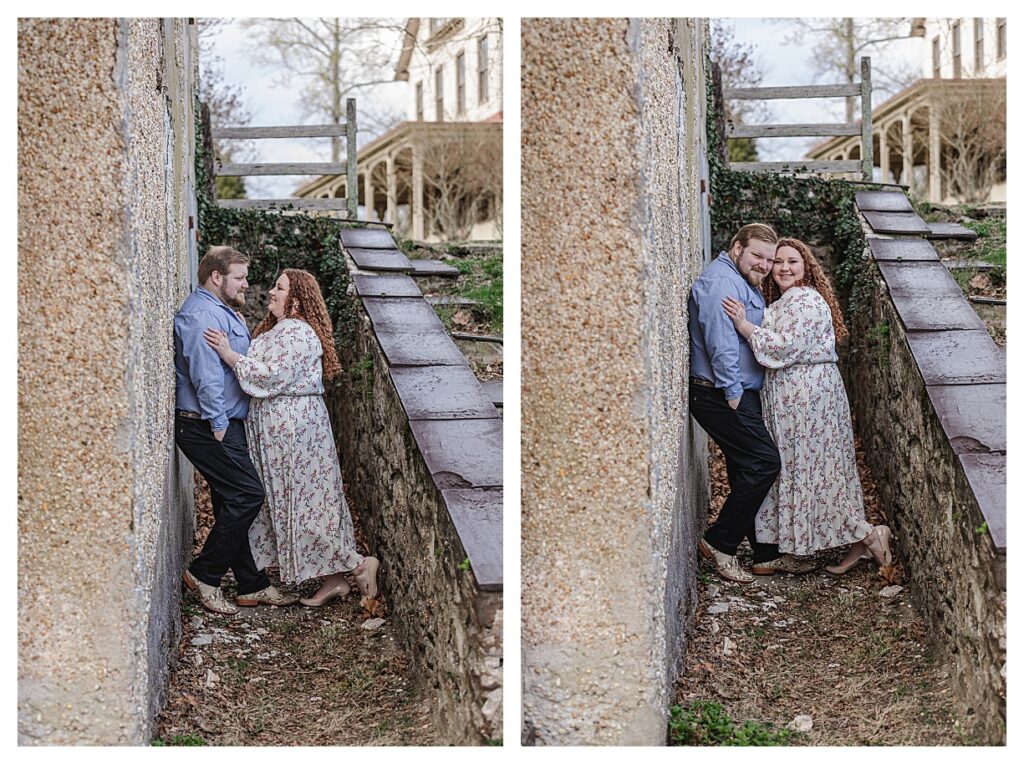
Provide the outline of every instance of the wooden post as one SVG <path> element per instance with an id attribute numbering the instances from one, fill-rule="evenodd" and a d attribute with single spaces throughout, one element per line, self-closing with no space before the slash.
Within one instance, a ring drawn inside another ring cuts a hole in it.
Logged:
<path id="1" fill-rule="evenodd" d="M 873 173 L 872 119 L 871 88 L 871 58 L 866 56 L 861 58 L 861 118 L 862 148 L 861 152 L 863 180 L 871 182 Z"/>
<path id="2" fill-rule="evenodd" d="M 346 136 L 347 158 L 347 180 L 346 191 L 348 220 L 358 220 L 358 195 L 356 121 L 356 99 L 348 97 L 346 107 Z"/>

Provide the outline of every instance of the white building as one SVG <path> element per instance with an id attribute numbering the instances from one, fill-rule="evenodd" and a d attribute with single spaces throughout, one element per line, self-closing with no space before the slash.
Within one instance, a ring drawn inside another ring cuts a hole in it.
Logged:
<path id="1" fill-rule="evenodd" d="M 1006 78 L 1006 18 L 957 18 L 929 19 L 919 18 L 914 20 L 914 36 L 923 36 L 927 44 L 922 71 L 922 78 L 945 79 L 978 78 Z"/>
<path id="2" fill-rule="evenodd" d="M 361 148 L 358 153 L 359 204 L 362 219 L 391 223 L 397 235 L 418 241 L 469 240 L 494 240 L 502 236 L 502 22 L 496 18 L 411 18 L 406 21 L 404 42 L 394 79 L 410 83 L 408 119 Z M 344 198 L 346 179 L 344 174 L 319 177 L 299 188 L 294 195 L 307 198 Z"/>
<path id="3" fill-rule="evenodd" d="M 396 71 L 396 79 L 407 81 L 411 84 L 408 117 L 409 121 L 458 121 L 463 122 L 500 121 L 502 116 L 502 24 L 499 18 L 411 18 L 407 20 L 402 54 Z"/>
<path id="4" fill-rule="evenodd" d="M 1006 18 L 913 18 L 909 34 L 922 39 L 922 79 L 872 109 L 874 180 L 907 185 L 913 196 L 935 203 L 955 203 L 964 201 L 965 192 L 957 186 L 987 189 L 982 195 L 987 202 L 1006 201 L 1005 146 L 1005 96 L 1007 49 Z M 811 159 L 847 160 L 860 158 L 860 137 L 836 137 L 823 142 L 807 152 Z M 987 131 L 987 148 L 966 136 Z M 964 158 L 968 158 L 976 176 L 965 179 Z"/>

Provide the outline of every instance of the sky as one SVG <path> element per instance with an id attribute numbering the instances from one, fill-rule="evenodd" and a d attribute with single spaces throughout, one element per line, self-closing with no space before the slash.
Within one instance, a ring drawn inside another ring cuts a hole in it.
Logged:
<path id="1" fill-rule="evenodd" d="M 255 64 L 249 55 L 254 43 L 236 21 L 220 28 L 209 36 L 214 42 L 214 54 L 223 59 L 225 81 L 243 87 L 243 101 L 253 116 L 250 125 L 302 125 L 294 94 L 283 88 L 274 86 L 276 69 Z M 813 84 L 825 84 L 824 80 L 815 80 L 809 63 L 813 41 L 798 44 L 785 41 L 794 24 L 788 19 L 741 18 L 720 20 L 733 26 L 736 40 L 754 45 L 754 57 L 763 73 L 762 86 Z M 817 99 L 813 100 L 782 100 L 770 102 L 771 123 L 843 121 L 841 99 Z M 292 161 L 315 162 L 329 161 L 329 142 L 325 139 L 308 140 L 263 140 L 254 143 L 259 161 Z M 779 139 L 760 139 L 758 143 L 761 158 L 767 161 L 802 158 L 808 148 L 821 140 L 816 138 L 783 138 Z M 301 177 L 254 177 L 246 179 L 249 197 L 271 198 L 287 196 L 304 181 Z M 363 92 L 358 99 L 374 99 L 390 105 L 404 115 L 412 96 L 408 82 L 393 82 Z M 915 38 L 890 44 L 884 54 L 921 69 L 925 58 L 924 39 Z M 875 50 L 872 62 L 879 65 L 879 53 Z M 397 63 L 398 43 L 396 35 L 394 59 Z M 360 144 L 373 136 L 361 135 Z"/>
<path id="2" fill-rule="evenodd" d="M 208 36 L 213 44 L 213 55 L 222 59 L 225 83 L 243 88 L 242 101 L 252 116 L 250 126 L 282 126 L 312 124 L 311 120 L 301 118 L 295 93 L 273 84 L 280 70 L 273 67 L 260 66 L 252 61 L 251 54 L 254 44 L 246 30 L 236 21 L 218 28 Z M 273 162 L 330 162 L 330 139 L 264 139 L 252 142 L 256 156 L 252 161 Z M 405 117 L 411 95 L 406 82 L 393 82 L 360 91 L 357 95 L 357 125 L 360 105 L 369 99 L 396 109 Z M 280 198 L 289 196 L 305 179 L 295 176 L 260 176 L 245 178 L 249 198 Z M 395 34 L 393 63 L 397 63 L 399 35 Z M 358 141 L 361 145 L 376 136 L 361 134 Z M 293 80 L 293 88 L 299 87 L 299 80 Z"/>

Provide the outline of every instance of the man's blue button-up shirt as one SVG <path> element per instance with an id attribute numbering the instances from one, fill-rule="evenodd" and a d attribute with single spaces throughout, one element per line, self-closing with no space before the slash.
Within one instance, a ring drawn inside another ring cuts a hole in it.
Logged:
<path id="1" fill-rule="evenodd" d="M 233 371 L 206 342 L 203 333 L 206 328 L 217 328 L 228 336 L 231 348 L 242 355 L 247 353 L 250 342 L 250 334 L 245 323 L 235 311 L 205 289 L 198 287 L 184 302 L 174 319 L 176 398 L 176 408 L 198 413 L 211 424 L 213 432 L 227 429 L 229 419 L 245 419 L 248 412 L 248 396 L 243 392 Z"/>
<path id="2" fill-rule="evenodd" d="M 713 382 L 715 387 L 723 389 L 727 400 L 740 399 L 743 390 L 760 390 L 764 380 L 764 369 L 757 362 L 747 341 L 738 333 L 723 307 L 723 300 L 728 296 L 734 297 L 746 306 L 746 319 L 759 326 L 763 318 L 765 303 L 760 290 L 751 286 L 743 277 L 727 253 L 722 252 L 705 270 L 694 283 L 688 301 L 688 324 L 690 339 L 690 370 L 692 375 Z"/>

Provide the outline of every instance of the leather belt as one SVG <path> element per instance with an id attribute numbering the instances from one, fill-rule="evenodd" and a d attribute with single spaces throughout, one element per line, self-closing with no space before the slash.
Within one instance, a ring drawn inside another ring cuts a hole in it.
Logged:
<path id="1" fill-rule="evenodd" d="M 692 376 L 689 379 L 691 384 L 700 386 L 715 389 L 716 387 L 714 383 L 704 379 Z"/>
<path id="2" fill-rule="evenodd" d="M 193 419 L 202 419 L 201 414 L 189 411 L 175 409 L 175 415 L 181 417 Z"/>

